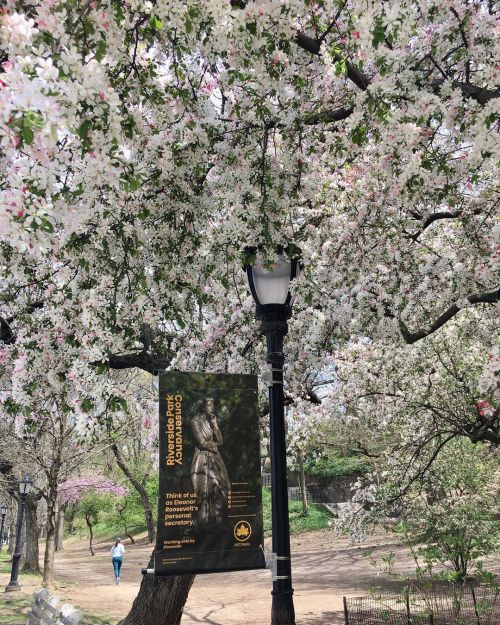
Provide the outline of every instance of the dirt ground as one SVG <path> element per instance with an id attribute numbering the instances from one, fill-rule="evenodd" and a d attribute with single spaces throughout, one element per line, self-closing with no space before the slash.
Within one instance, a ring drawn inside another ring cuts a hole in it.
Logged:
<path id="1" fill-rule="evenodd" d="M 394 550 L 399 571 L 410 573 L 415 567 L 401 546 L 387 544 L 387 537 L 379 536 L 358 547 L 349 547 L 344 539 L 339 539 L 329 530 L 292 537 L 292 557 L 294 596 L 297 625 L 339 625 L 343 624 L 342 597 L 368 594 L 370 588 L 391 589 L 398 585 L 387 574 L 379 574 L 364 554 L 370 546 L 375 546 L 374 557 L 378 559 Z M 147 566 L 151 547 L 142 539 L 132 546 L 126 541 L 126 553 L 120 585 L 115 587 L 108 543 L 97 543 L 95 556 L 91 557 L 84 541 L 66 541 L 64 551 L 56 553 L 55 571 L 57 582 L 56 594 L 63 600 L 77 606 L 85 612 L 109 617 L 116 622 L 126 615 L 137 593 L 141 578 L 141 568 Z M 271 605 L 271 573 L 267 570 L 201 575 L 196 578 L 185 608 L 182 625 L 268 625 Z M 40 581 L 30 578 L 23 581 L 23 592 L 32 592 L 40 587 Z"/>

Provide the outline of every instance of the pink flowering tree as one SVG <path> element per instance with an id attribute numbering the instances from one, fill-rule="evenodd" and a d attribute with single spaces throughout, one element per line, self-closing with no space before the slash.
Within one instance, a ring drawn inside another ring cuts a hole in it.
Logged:
<path id="1" fill-rule="evenodd" d="M 79 512 L 84 516 L 85 522 L 89 530 L 89 547 L 91 555 L 95 555 L 93 547 L 93 527 L 98 521 L 99 513 L 109 505 L 108 498 L 126 497 L 129 493 L 127 488 L 120 485 L 106 477 L 102 476 L 89 474 L 85 476 L 70 479 L 61 484 L 60 489 L 60 503 L 65 506 L 69 503 L 78 504 Z"/>

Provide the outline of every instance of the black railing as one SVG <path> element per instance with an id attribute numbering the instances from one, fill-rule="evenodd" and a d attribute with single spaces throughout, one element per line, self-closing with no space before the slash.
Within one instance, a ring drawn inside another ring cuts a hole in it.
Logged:
<path id="1" fill-rule="evenodd" d="M 399 594 L 375 594 L 365 597 L 344 599 L 344 616 L 346 625 L 500 625 L 500 589 L 485 585 L 475 585 L 471 583 L 459 585 L 433 583 L 416 585 L 406 589 Z"/>

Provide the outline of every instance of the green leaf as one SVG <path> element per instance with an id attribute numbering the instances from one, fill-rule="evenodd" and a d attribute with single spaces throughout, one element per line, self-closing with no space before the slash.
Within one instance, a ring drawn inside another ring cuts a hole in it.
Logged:
<path id="1" fill-rule="evenodd" d="M 141 184 L 141 182 L 139 178 L 131 178 L 129 181 L 129 189 L 130 191 L 134 191 L 140 188 Z"/>
<path id="2" fill-rule="evenodd" d="M 143 206 L 138 214 L 138 218 L 142 221 L 146 220 L 150 215 L 151 214 L 148 208 L 144 206 L 144 208 Z"/>
<path id="3" fill-rule="evenodd" d="M 84 32 L 86 35 L 90 35 L 94 33 L 95 29 L 93 23 L 88 18 L 84 18 L 83 21 L 83 28 Z"/>
<path id="4" fill-rule="evenodd" d="M 352 140 L 356 145 L 361 146 L 366 142 L 367 133 L 367 129 L 363 126 L 359 126 L 353 130 L 351 136 Z"/>
<path id="5" fill-rule="evenodd" d="M 374 28 L 372 32 L 372 45 L 377 49 L 380 43 L 384 42 L 385 38 L 385 27 L 383 24 L 382 17 L 378 15 L 375 20 L 375 24 Z"/>
<path id="6" fill-rule="evenodd" d="M 130 139 L 132 139 L 134 135 L 135 122 L 133 117 L 129 116 L 121 124 L 123 130 L 126 137 Z"/>
<path id="7" fill-rule="evenodd" d="M 150 25 L 153 29 L 159 31 L 160 33 L 163 29 L 163 24 L 162 20 L 158 18 L 159 17 L 153 15 L 150 19 Z"/>
<path id="8" fill-rule="evenodd" d="M 83 399 L 81 403 L 81 407 L 84 412 L 90 412 L 92 411 L 94 407 L 94 403 L 92 399 L 88 397 L 87 397 Z"/>
<path id="9" fill-rule="evenodd" d="M 110 399 L 109 404 L 109 409 L 114 412 L 121 410 L 125 411 L 127 408 L 127 402 L 124 398 L 115 396 Z"/>
<path id="10" fill-rule="evenodd" d="M 77 130 L 77 133 L 79 137 L 83 140 L 87 138 L 89 130 L 90 130 L 92 125 L 91 121 L 87 119 L 88 120 L 84 120 Z"/>
<path id="11" fill-rule="evenodd" d="M 33 143 L 34 139 L 34 133 L 33 129 L 29 126 L 23 124 L 22 128 L 21 129 L 21 135 L 24 143 L 29 145 Z"/>
<path id="12" fill-rule="evenodd" d="M 96 48 L 95 57 L 98 62 L 102 61 L 106 53 L 107 48 L 107 44 L 105 40 L 101 40 L 98 44 Z"/>
<path id="13" fill-rule="evenodd" d="M 176 315 L 176 320 L 178 324 L 181 329 L 184 329 L 186 324 L 180 316 Z"/>
<path id="14" fill-rule="evenodd" d="M 54 233 L 54 227 L 50 220 L 46 217 L 45 216 L 41 218 L 40 228 L 44 231 L 50 233 Z"/>
<path id="15" fill-rule="evenodd" d="M 347 65 L 345 60 L 341 59 L 335 63 L 335 73 L 338 77 L 340 75 L 347 76 Z"/>

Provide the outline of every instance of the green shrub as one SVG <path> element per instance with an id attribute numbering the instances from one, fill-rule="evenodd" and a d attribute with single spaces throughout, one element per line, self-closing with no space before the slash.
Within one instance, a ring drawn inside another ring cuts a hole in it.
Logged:
<path id="1" fill-rule="evenodd" d="M 310 504 L 306 513 L 303 510 L 302 502 L 298 501 L 289 501 L 289 512 L 290 534 L 298 534 L 327 528 L 332 517 L 328 511 L 322 505 Z M 263 488 L 262 492 L 263 496 L 264 533 L 266 537 L 271 535 L 271 490 L 268 488 Z"/>
<path id="2" fill-rule="evenodd" d="M 314 459 L 310 458 L 306 460 L 305 467 L 305 471 L 308 476 L 317 480 L 322 483 L 327 483 L 337 477 L 347 476 L 353 474 L 366 472 L 369 468 L 365 459 L 354 456 L 342 456 L 332 451 L 329 455 Z"/>

